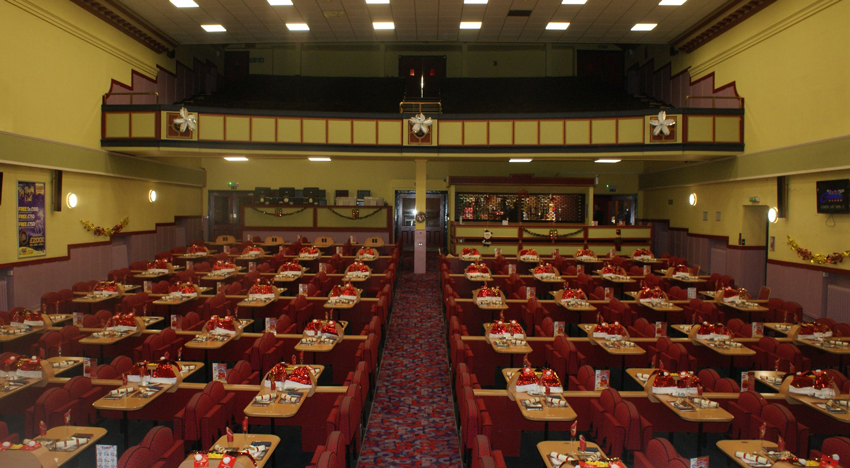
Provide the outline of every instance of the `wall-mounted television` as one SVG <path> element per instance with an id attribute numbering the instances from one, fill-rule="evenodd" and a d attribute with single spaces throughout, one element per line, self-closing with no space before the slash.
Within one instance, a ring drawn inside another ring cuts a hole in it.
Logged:
<path id="1" fill-rule="evenodd" d="M 839 179 L 841 180 L 817 181 L 817 212 L 830 214 L 837 213 L 850 213 L 850 193 L 847 192 L 850 190 L 850 179 Z"/>

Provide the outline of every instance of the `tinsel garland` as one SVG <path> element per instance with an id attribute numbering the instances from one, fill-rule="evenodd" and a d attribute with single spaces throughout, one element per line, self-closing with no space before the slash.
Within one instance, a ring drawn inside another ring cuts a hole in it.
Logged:
<path id="1" fill-rule="evenodd" d="M 359 209 L 352 209 L 351 214 L 347 216 L 340 213 L 336 211 L 332 208 L 327 208 L 330 212 L 342 218 L 349 219 L 357 220 L 366 219 L 375 215 L 384 210 L 380 209 L 380 208 L 371 213 L 366 215 L 360 216 Z"/>
<path id="2" fill-rule="evenodd" d="M 787 243 L 791 249 L 795 251 L 798 257 L 813 264 L 837 264 L 842 262 L 846 257 L 850 257 L 850 249 L 843 252 L 835 252 L 828 255 L 818 254 L 814 254 L 807 249 L 801 247 L 789 236 L 787 236 Z"/>
<path id="3" fill-rule="evenodd" d="M 273 212 L 269 212 L 262 210 L 255 207 L 250 207 L 260 213 L 269 216 L 281 217 L 294 215 L 305 211 L 308 207 L 304 207 L 295 211 L 288 213 L 283 213 L 282 209 L 278 208 Z"/>
<path id="4" fill-rule="evenodd" d="M 97 236 L 112 236 L 122 231 L 129 223 L 129 217 L 126 217 L 121 220 L 115 226 L 108 228 L 97 226 L 90 222 L 89 221 L 81 220 L 81 223 L 86 231 L 93 232 Z"/>
<path id="5" fill-rule="evenodd" d="M 550 232 L 546 234 L 535 233 L 531 231 L 526 228 L 522 228 L 522 231 L 525 233 L 535 237 L 545 237 L 550 238 L 554 237 L 559 238 L 563 238 L 572 237 L 577 235 L 583 233 L 584 229 L 579 229 L 573 232 L 568 233 L 564 234 L 558 234 L 557 230 L 550 230 Z M 554 231 L 554 236 L 552 232 L 552 231 Z"/>

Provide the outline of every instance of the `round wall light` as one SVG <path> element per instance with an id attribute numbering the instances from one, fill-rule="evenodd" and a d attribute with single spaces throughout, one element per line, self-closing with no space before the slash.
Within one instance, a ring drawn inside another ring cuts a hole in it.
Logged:
<path id="1" fill-rule="evenodd" d="M 77 205 L 78 200 L 76 194 L 72 192 L 69 192 L 66 197 L 66 204 L 68 208 L 75 208 Z"/>
<path id="2" fill-rule="evenodd" d="M 148 196 L 149 201 L 153 203 L 154 202 L 157 200 L 157 192 L 154 190 L 150 190 Z"/>
<path id="3" fill-rule="evenodd" d="M 768 221 L 771 223 L 775 223 L 777 222 L 779 218 L 778 214 L 778 210 L 776 207 L 772 207 L 768 209 L 767 215 Z"/>
<path id="4" fill-rule="evenodd" d="M 694 206 L 697 204 L 697 194 L 695 193 L 691 193 L 688 198 L 688 201 L 689 205 Z"/>

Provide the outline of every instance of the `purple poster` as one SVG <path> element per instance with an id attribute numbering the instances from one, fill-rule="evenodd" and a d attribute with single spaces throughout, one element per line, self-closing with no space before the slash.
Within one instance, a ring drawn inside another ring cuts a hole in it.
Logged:
<path id="1" fill-rule="evenodd" d="M 18 209 L 17 213 L 18 229 L 18 258 L 26 258 L 42 256 L 46 256 L 45 229 L 45 182 L 24 182 L 18 181 Z"/>

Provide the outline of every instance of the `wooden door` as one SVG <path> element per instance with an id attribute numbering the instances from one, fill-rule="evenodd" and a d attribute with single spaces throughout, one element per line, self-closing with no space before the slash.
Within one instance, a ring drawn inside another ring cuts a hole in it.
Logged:
<path id="1" fill-rule="evenodd" d="M 447 194 L 443 192 L 428 192 L 426 196 L 426 247 L 431 248 L 438 248 L 445 249 L 446 235 L 446 226 Z M 396 227 L 397 235 L 401 240 L 404 249 L 412 249 L 414 245 L 416 208 L 415 207 L 415 193 L 407 191 L 396 193 Z"/>
<path id="2" fill-rule="evenodd" d="M 446 74 L 446 56 L 399 56 L 399 77 L 405 78 L 405 98 L 411 100 L 433 98 L 438 98 L 440 94 L 440 85 Z"/>
<path id="3" fill-rule="evenodd" d="M 242 205 L 250 203 L 252 192 L 246 191 L 209 191 L 209 239 L 213 240 L 222 235 L 231 235 L 238 239 L 242 239 Z"/>

